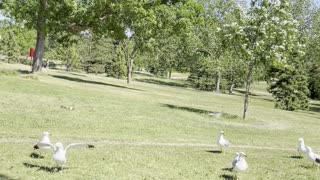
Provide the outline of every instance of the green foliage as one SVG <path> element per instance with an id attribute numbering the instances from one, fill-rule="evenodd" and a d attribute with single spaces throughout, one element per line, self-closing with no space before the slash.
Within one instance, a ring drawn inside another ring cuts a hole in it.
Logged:
<path id="1" fill-rule="evenodd" d="M 203 57 L 199 59 L 196 64 L 191 70 L 190 76 L 188 77 L 188 81 L 189 81 L 193 84 L 195 88 L 197 88 L 201 90 L 213 91 L 215 87 L 215 83 L 216 73 L 214 69 L 215 69 L 216 65 L 214 61 L 209 61 L 211 60 L 205 57 Z"/>
<path id="2" fill-rule="evenodd" d="M 320 77 L 319 73 L 320 73 L 319 67 L 320 61 L 320 10 L 318 9 L 317 13 L 314 17 L 313 21 L 312 22 L 313 25 L 311 29 L 308 34 L 308 41 L 306 42 L 306 46 L 305 50 L 306 54 L 304 57 L 306 60 L 306 65 L 308 69 L 309 80 L 310 98 L 316 99 L 320 99 L 320 80 L 319 82 Z"/>
<path id="3" fill-rule="evenodd" d="M 295 67 L 287 65 L 281 66 L 283 65 L 273 65 L 269 71 L 269 77 L 271 77 L 270 84 L 269 92 L 271 92 L 275 98 L 275 107 L 281 109 L 292 111 L 301 109 L 304 110 L 309 108 L 308 100 L 308 96 L 309 91 L 307 87 L 307 77 L 300 72 L 302 71 Z"/>
<path id="4" fill-rule="evenodd" d="M 75 68 L 79 67 L 80 59 L 80 57 L 77 50 L 77 44 L 73 44 L 69 46 L 64 46 L 60 45 L 50 50 L 49 54 L 48 52 L 49 61 L 54 60 L 58 60 L 62 62 L 65 66 L 66 67 L 66 71 L 70 71 L 74 68 Z"/>
<path id="5" fill-rule="evenodd" d="M 308 87 L 310 91 L 310 98 L 315 99 L 316 99 L 320 100 L 320 65 L 318 64 L 314 64 L 314 66 L 310 69 L 308 83 L 309 84 Z"/>
<path id="6" fill-rule="evenodd" d="M 7 56 L 8 63 L 13 61 L 17 62 L 20 56 L 20 47 L 18 43 L 17 37 L 17 33 L 16 29 L 12 28 L 13 27 L 9 27 L 5 29 L 5 31 L 1 34 L 3 34 L 1 40 L 0 38 L 1 44 L 1 50 L 2 54 Z"/>
<path id="7" fill-rule="evenodd" d="M 30 30 L 26 28 L 20 28 L 20 26 L 17 30 L 16 39 L 17 37 L 18 44 L 20 48 L 20 54 L 24 56 L 28 56 L 29 57 L 30 48 L 34 48 L 36 43 L 36 32 L 34 30 Z"/>

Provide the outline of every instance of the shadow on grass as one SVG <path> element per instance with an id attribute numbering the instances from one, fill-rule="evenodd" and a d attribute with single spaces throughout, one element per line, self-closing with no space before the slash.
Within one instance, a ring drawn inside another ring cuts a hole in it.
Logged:
<path id="1" fill-rule="evenodd" d="M 143 72 L 139 71 L 135 71 L 134 74 L 135 74 L 148 77 L 154 77 L 154 75 Z"/>
<path id="2" fill-rule="evenodd" d="M 118 85 L 110 84 L 102 82 L 94 81 L 86 80 L 78 78 L 71 77 L 58 75 L 52 75 L 52 77 L 53 77 L 66 80 L 82 83 L 94 84 L 98 85 L 102 85 L 114 87 L 133 90 L 139 91 L 143 91 L 143 90 L 132 88 L 127 87 Z"/>
<path id="3" fill-rule="evenodd" d="M 265 95 L 263 95 L 249 94 L 253 97 L 250 97 L 258 100 L 261 100 L 270 102 L 274 102 L 274 99 L 272 98 L 273 97 L 269 98 Z M 242 97 L 244 97 L 244 93 L 237 94 L 233 93 L 232 94 L 228 94 L 230 95 Z"/>
<path id="4" fill-rule="evenodd" d="M 237 92 L 244 95 L 245 94 L 245 90 L 235 89 L 233 91 Z M 255 94 L 251 92 L 250 91 L 249 95 L 254 96 L 261 96 L 256 94 Z"/>
<path id="5" fill-rule="evenodd" d="M 30 157 L 36 159 L 42 159 L 45 157 L 40 155 L 40 154 L 34 152 L 30 154 Z"/>
<path id="6" fill-rule="evenodd" d="M 292 155 L 294 156 L 290 156 L 289 158 L 294 159 L 302 159 L 304 157 L 302 156 Z"/>
<path id="7" fill-rule="evenodd" d="M 227 171 L 232 172 L 232 168 L 222 168 L 223 171 Z"/>
<path id="8" fill-rule="evenodd" d="M 69 73 L 76 76 L 85 77 L 87 77 L 85 75 L 74 73 Z"/>
<path id="9" fill-rule="evenodd" d="M 319 107 L 314 105 L 313 105 L 309 107 L 309 111 L 318 112 L 320 112 L 320 105 Z"/>
<path id="10" fill-rule="evenodd" d="M 215 150 L 206 150 L 206 152 L 216 154 L 221 154 L 222 152 L 223 151 Z"/>
<path id="11" fill-rule="evenodd" d="M 175 105 L 167 104 L 163 104 L 163 106 L 173 109 L 177 109 L 187 111 L 196 113 L 201 114 L 206 114 L 213 113 L 213 112 L 206 110 L 199 109 L 188 107 L 179 106 Z M 216 111 L 215 113 L 217 113 Z"/>
<path id="12" fill-rule="evenodd" d="M 16 180 L 6 175 L 2 174 L 0 174 L 0 179 L 3 180 Z"/>
<path id="13" fill-rule="evenodd" d="M 188 85 L 186 84 L 173 82 L 169 82 L 153 79 L 146 78 L 144 79 L 135 79 L 135 81 L 143 82 L 148 83 L 160 85 L 163 85 L 177 87 L 188 87 Z"/>
<path id="14" fill-rule="evenodd" d="M 31 71 L 23 70 L 17 70 L 18 73 L 23 74 L 31 74 Z"/>
<path id="15" fill-rule="evenodd" d="M 209 115 L 209 113 L 218 113 L 220 112 L 216 112 L 205 110 L 195 108 L 180 106 L 168 104 L 161 104 L 165 107 L 167 107 L 173 109 L 177 109 L 191 112 L 200 114 L 204 114 Z M 240 118 L 236 115 L 234 115 L 227 113 L 222 113 L 222 117 L 229 119 L 233 119 Z"/>
<path id="16" fill-rule="evenodd" d="M 219 176 L 221 177 L 219 178 L 222 178 L 226 180 L 235 180 L 238 178 L 234 175 L 230 175 L 224 174 Z"/>
<path id="17" fill-rule="evenodd" d="M 62 167 L 53 167 L 41 166 L 28 163 L 23 163 L 24 166 L 30 168 L 38 168 L 37 172 L 38 171 L 44 171 L 46 172 L 55 173 L 69 168 L 63 168 L 62 170 Z"/>
<path id="18" fill-rule="evenodd" d="M 316 169 L 316 166 L 309 165 L 311 166 L 303 165 L 299 165 L 299 167 L 306 169 L 311 169 L 315 167 Z"/>

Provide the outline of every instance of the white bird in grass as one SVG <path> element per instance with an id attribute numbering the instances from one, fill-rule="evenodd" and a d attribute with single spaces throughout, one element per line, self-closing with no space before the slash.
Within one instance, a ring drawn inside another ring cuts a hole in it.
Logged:
<path id="1" fill-rule="evenodd" d="M 49 137 L 50 133 L 46 132 L 43 132 L 43 136 L 41 140 L 35 145 L 34 144 L 34 149 L 37 149 L 43 151 L 47 151 L 51 150 L 51 147 L 48 145 L 46 145 L 51 143 Z"/>
<path id="2" fill-rule="evenodd" d="M 303 138 L 299 138 L 298 140 L 299 144 L 298 142 L 298 146 L 297 150 L 300 156 L 301 156 L 301 153 L 306 153 L 307 151 L 307 150 L 304 143 L 304 139 Z"/>
<path id="3" fill-rule="evenodd" d="M 235 165 L 239 159 L 239 155 L 241 155 L 237 152 L 236 151 L 234 158 L 232 162 L 232 170 L 235 166 Z"/>
<path id="4" fill-rule="evenodd" d="M 224 132 L 222 131 L 221 130 L 218 138 L 217 143 L 217 144 L 220 148 L 221 152 L 223 148 L 225 148 L 229 147 L 230 143 L 228 140 L 224 139 Z"/>
<path id="5" fill-rule="evenodd" d="M 316 162 L 319 166 L 320 164 L 320 155 L 316 154 L 313 152 L 311 147 L 307 146 L 306 148 L 308 160 L 309 160 L 314 163 L 313 164 L 313 166 Z"/>
<path id="6" fill-rule="evenodd" d="M 233 171 L 238 172 L 246 172 L 248 168 L 248 165 L 245 159 L 245 157 L 247 157 L 245 153 L 241 152 L 238 157 L 238 158 L 235 162 L 234 164 Z"/>
<path id="7" fill-rule="evenodd" d="M 68 145 L 64 150 L 63 145 L 61 142 L 58 142 L 54 145 L 50 143 L 41 143 L 41 145 L 47 145 L 51 147 L 54 150 L 53 159 L 59 166 L 60 164 L 63 170 L 64 165 L 66 164 L 67 160 L 66 156 L 69 149 L 75 147 L 81 147 L 92 148 L 95 146 L 84 143 L 72 143 Z"/>

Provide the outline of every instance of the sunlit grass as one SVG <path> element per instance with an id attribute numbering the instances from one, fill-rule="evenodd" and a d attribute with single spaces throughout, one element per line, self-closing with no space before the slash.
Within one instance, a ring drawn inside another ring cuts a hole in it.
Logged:
<path id="1" fill-rule="evenodd" d="M 52 141 L 72 142 L 113 141 L 138 142 L 216 144 L 218 130 L 224 130 L 227 138 L 235 145 L 260 146 L 295 149 L 298 137 L 304 137 L 307 144 L 311 146 L 316 152 L 320 152 L 319 132 L 320 102 L 312 101 L 313 108 L 309 111 L 290 112 L 273 108 L 272 97 L 263 90 L 266 85 L 261 83 L 253 85 L 253 93 L 258 94 L 250 99 L 248 120 L 242 120 L 243 97 L 241 93 L 236 93 L 232 95 L 200 91 L 171 83 L 183 83 L 178 81 L 139 76 L 138 78 L 151 78 L 157 80 L 150 83 L 135 81 L 128 86 L 125 80 L 120 80 L 99 76 L 45 69 L 43 73 L 37 74 L 35 78 L 25 78 L 19 74 L 26 72 L 31 67 L 1 63 L 0 68 L 15 72 L 9 76 L 0 74 L 0 138 L 12 141 L 21 139 L 35 142 L 44 130 L 52 133 Z M 236 149 L 227 150 L 227 155 L 208 153 L 214 147 L 168 147 L 148 146 L 98 145 L 96 149 L 86 150 L 74 150 L 70 151 L 68 162 L 69 169 L 62 173 L 49 173 L 36 167 L 27 167 L 22 163 L 29 163 L 37 166 L 54 167 L 50 154 L 45 155 L 45 159 L 34 159 L 30 157 L 33 143 L 1 143 L 0 153 L 4 155 L 0 158 L 0 180 L 2 175 L 14 178 L 33 179 L 78 178 L 101 179 L 214 179 L 231 177 L 236 174 L 221 169 L 229 167 L 234 151 L 245 151 L 248 156 L 250 171 L 246 174 L 240 175 L 242 179 L 307 179 L 316 179 L 316 168 L 309 167 L 310 163 L 305 159 L 294 159 L 295 152 Z M 221 112 L 225 115 L 220 119 L 213 119 L 206 112 Z M 73 111 L 60 106 L 74 107 Z"/>

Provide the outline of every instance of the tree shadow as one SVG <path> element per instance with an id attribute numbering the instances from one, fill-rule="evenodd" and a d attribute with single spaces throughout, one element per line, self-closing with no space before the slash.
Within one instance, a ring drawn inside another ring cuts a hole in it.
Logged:
<path id="1" fill-rule="evenodd" d="M 70 74 L 77 76 L 83 77 L 87 77 L 84 75 L 71 72 Z"/>
<path id="2" fill-rule="evenodd" d="M 62 171 L 66 169 L 69 169 L 67 168 L 63 168 L 62 170 L 62 167 L 55 167 L 41 166 L 28 163 L 23 163 L 24 166 L 30 168 L 38 168 L 37 171 L 43 171 L 47 172 L 54 173 Z"/>
<path id="3" fill-rule="evenodd" d="M 206 152 L 216 154 L 221 154 L 223 152 L 219 150 L 206 150 Z"/>
<path id="4" fill-rule="evenodd" d="M 251 98 L 258 100 L 266 101 L 270 102 L 274 102 L 274 99 L 272 98 L 268 98 L 268 96 L 264 95 L 256 95 L 250 94 L 252 97 Z M 233 93 L 228 95 L 243 97 L 244 95 L 244 93 L 236 94 Z"/>
<path id="5" fill-rule="evenodd" d="M 195 108 L 180 106 L 169 104 L 162 104 L 162 106 L 167 107 L 173 109 L 177 109 L 191 112 L 200 114 L 204 114 L 208 115 L 214 113 L 220 113 L 222 112 L 216 112 L 205 110 Z M 227 113 L 222 113 L 222 118 L 223 117 L 229 119 L 234 119 L 239 118 L 239 116 Z"/>
<path id="6" fill-rule="evenodd" d="M 206 110 L 199 109 L 195 108 L 180 106 L 168 104 L 161 104 L 165 107 L 167 107 L 173 109 L 177 109 L 191 112 L 201 114 L 217 113 L 219 112 L 214 112 Z"/>
<path id="7" fill-rule="evenodd" d="M 137 81 L 147 83 L 155 84 L 159 85 L 163 85 L 177 87 L 184 87 L 184 88 L 188 87 L 188 85 L 184 83 L 170 82 L 163 81 L 154 79 L 146 78 L 144 79 L 135 79 L 135 81 Z"/>
<path id="8" fill-rule="evenodd" d="M 227 180 L 236 180 L 237 179 L 236 175 L 232 175 L 222 174 L 224 175 L 220 175 L 219 177 L 224 179 Z"/>
<path id="9" fill-rule="evenodd" d="M 304 156 L 291 155 L 293 156 L 289 156 L 289 158 L 294 159 L 302 159 L 303 157 Z"/>
<path id="10" fill-rule="evenodd" d="M 139 71 L 135 71 L 134 74 L 135 74 L 148 77 L 154 77 L 154 75 L 143 72 Z"/>
<path id="11" fill-rule="evenodd" d="M 114 87 L 133 90 L 140 91 L 144 91 L 140 89 L 131 88 L 123 86 L 112 84 L 110 84 L 102 82 L 94 81 L 86 80 L 78 78 L 71 77 L 58 75 L 52 75 L 52 77 L 53 77 L 66 80 L 82 83 L 87 83 L 91 84 L 102 85 Z"/>
<path id="12" fill-rule="evenodd" d="M 0 179 L 3 180 L 17 180 L 15 179 L 10 177 L 4 174 L 0 174 Z"/>
<path id="13" fill-rule="evenodd" d="M 23 74 L 31 74 L 31 71 L 23 70 L 17 70 L 18 73 Z"/>
<path id="14" fill-rule="evenodd" d="M 42 159 L 45 157 L 40 155 L 40 154 L 34 152 L 30 154 L 30 157 L 36 159 Z"/>
<path id="15" fill-rule="evenodd" d="M 237 92 L 244 95 L 246 93 L 245 90 L 235 89 L 233 91 Z M 260 96 L 260 95 L 250 92 L 249 95 L 252 96 Z"/>
<path id="16" fill-rule="evenodd" d="M 318 107 L 313 105 L 309 107 L 309 111 L 318 112 L 319 114 L 320 110 L 320 106 Z"/>
<path id="17" fill-rule="evenodd" d="M 298 166 L 305 169 L 309 169 L 313 168 L 312 164 L 311 166 L 304 165 L 300 165 Z M 315 166 L 314 165 L 314 167 L 315 167 Z"/>

